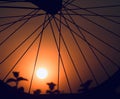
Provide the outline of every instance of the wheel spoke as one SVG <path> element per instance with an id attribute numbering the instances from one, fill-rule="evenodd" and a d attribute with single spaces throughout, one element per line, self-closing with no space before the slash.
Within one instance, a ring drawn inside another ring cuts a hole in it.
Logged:
<path id="1" fill-rule="evenodd" d="M 118 70 L 120 73 L 120 48 L 119 44 L 120 40 L 119 28 L 120 22 L 120 16 L 119 12 L 120 4 L 117 0 L 108 2 L 99 1 L 67 0 L 51 0 L 53 1 L 45 0 L 2 0 L 0 3 L 0 56 L 0 78 L 4 83 L 14 86 L 14 83 L 7 83 L 13 72 L 14 80 L 16 77 L 16 89 L 18 89 L 22 86 L 25 88 L 24 93 L 38 95 L 42 94 L 61 94 L 65 93 L 72 94 L 80 92 L 81 93 L 87 93 L 90 89 L 98 87 L 103 83 L 108 80 L 109 81 Z M 48 78 L 43 80 L 36 77 L 36 72 L 39 67 L 45 67 L 48 72 Z M 26 86 L 22 83 L 18 84 L 19 80 L 21 81 L 14 72 L 18 71 L 29 80 Z M 85 83 L 91 81 L 89 85 Z M 22 65 L 27 65 L 23 67 Z"/>
<path id="2" fill-rule="evenodd" d="M 106 55 L 104 53 L 98 49 L 93 45 L 89 42 L 87 42 L 90 46 L 104 57 L 107 59 L 119 69 L 120 68 L 119 64 L 116 63 Z M 80 35 L 70 28 L 69 27 L 70 31 L 71 31 L 82 40 L 86 42 L 86 40 L 80 36 Z M 61 22 L 64 26 L 68 28 L 68 27 L 65 23 Z M 59 20 L 56 16 L 56 20 L 58 20 L 59 22 Z M 69 21 L 67 22 L 71 21 L 66 18 L 65 19 Z M 80 29 L 85 30 L 83 28 Z M 84 30 L 87 32 L 89 31 Z M 115 51 L 117 51 L 116 48 Z M 74 24 L 74 23 L 73 22 L 73 24 Z M 79 27 L 79 26 L 78 25 L 78 27 Z M 105 43 L 106 43 L 106 42 L 105 41 Z M 110 46 L 111 46 L 111 45 L 110 44 Z M 118 52 L 119 52 L 119 51 L 118 50 Z"/>

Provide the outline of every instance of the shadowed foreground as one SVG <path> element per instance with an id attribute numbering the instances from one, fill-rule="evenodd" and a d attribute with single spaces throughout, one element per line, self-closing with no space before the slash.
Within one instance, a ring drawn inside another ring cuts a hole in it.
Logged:
<path id="1" fill-rule="evenodd" d="M 85 93 L 79 94 L 54 94 L 50 95 L 50 94 L 45 95 L 41 95 L 37 96 L 24 93 L 22 93 L 18 91 L 13 88 L 12 88 L 6 84 L 1 81 L 0 82 L 0 99 L 2 98 L 7 99 L 74 99 L 72 98 L 76 99 L 85 98 L 91 98 L 89 99 L 93 98 L 98 99 L 98 98 L 115 99 L 120 99 L 120 88 L 119 90 L 116 88 L 120 87 L 120 72 L 116 73 L 109 81 L 107 81 L 100 86 L 89 91 Z"/>

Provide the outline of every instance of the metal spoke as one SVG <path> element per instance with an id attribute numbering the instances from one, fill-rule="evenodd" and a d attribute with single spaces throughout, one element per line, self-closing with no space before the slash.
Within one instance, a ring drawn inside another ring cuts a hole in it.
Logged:
<path id="1" fill-rule="evenodd" d="M 119 60 L 120 56 L 120 48 L 119 44 L 120 38 L 119 30 L 120 20 L 120 14 L 116 11 L 119 11 L 120 5 L 118 2 L 111 2 L 95 1 L 95 3 L 89 1 L 71 0 L 48 1 L 36 0 L 2 0 L 0 3 L 1 14 L 0 15 L 0 69 L 0 78 L 6 85 L 9 77 L 13 77 L 17 75 L 11 76 L 13 72 L 17 71 L 22 72 L 24 77 L 28 78 L 29 83 L 26 87 L 22 83 L 16 88 L 18 91 L 22 84 L 25 89 L 24 93 L 38 95 L 37 98 L 41 94 L 60 94 L 67 93 L 71 95 L 78 92 L 80 88 L 80 93 L 86 93 L 91 91 L 89 90 L 103 85 L 101 84 L 112 78 L 115 73 L 120 70 L 120 64 Z M 39 83 L 36 74 L 37 69 L 43 67 L 40 65 L 44 65 L 44 67 L 47 67 L 49 75 L 48 79 L 43 80 Z M 29 68 L 32 70 L 28 72 L 27 71 L 25 75 L 20 66 L 25 64 L 29 65 L 25 69 Z M 92 85 L 85 85 L 88 80 L 92 81 Z M 49 85 L 49 79 L 54 86 Z M 44 85 L 38 88 L 39 84 Z M 9 86 L 15 86 L 10 83 Z M 29 63 L 29 60 L 32 61 Z M 48 89 L 47 88 L 47 85 L 48 83 Z"/>
<path id="2" fill-rule="evenodd" d="M 45 28 L 45 23 L 47 15 L 45 15 L 44 22 L 40 35 L 39 42 L 37 50 L 37 53 L 35 59 L 33 70 L 30 82 L 29 93 L 30 94 L 31 89 L 34 75 L 36 66 L 37 63 L 40 50 L 42 39 L 44 31 L 44 30 L 46 27 Z"/>
<path id="3" fill-rule="evenodd" d="M 97 15 L 102 18 L 112 22 L 115 23 L 120 24 L 120 23 L 116 21 L 111 19 L 104 16 L 102 16 L 102 15 L 90 10 L 86 9 L 85 9 L 74 4 L 69 4 L 72 6 L 77 7 L 77 8 L 87 12 L 93 14 Z M 74 12 L 73 10 L 72 12 Z M 71 11 L 71 10 L 70 9 L 70 11 Z M 75 11 L 75 13 L 76 13 L 76 12 Z"/>
<path id="4" fill-rule="evenodd" d="M 43 25 L 44 24 L 49 20 L 45 20 L 45 22 L 43 23 L 34 30 L 30 35 L 17 46 L 14 50 L 3 59 L 0 63 L 1 64 L 7 60 L 14 52 L 15 54 L 15 50 L 16 52 L 26 41 L 27 43 L 27 40 L 35 34 Z"/>
<path id="5" fill-rule="evenodd" d="M 120 68 L 119 64 L 115 63 L 114 61 L 104 54 L 102 53 L 104 52 L 102 52 L 89 42 L 87 42 L 89 45 L 99 53 L 113 64 L 119 69 Z M 70 28 L 69 27 L 70 31 L 71 31 L 82 40 L 85 41 L 85 39 L 80 36 L 80 35 Z M 68 28 L 66 24 L 63 22 L 61 22 L 64 26 Z M 57 18 L 55 19 L 59 21 L 59 19 Z M 65 19 L 69 21 L 71 21 L 67 19 L 67 18 Z M 80 29 L 85 30 L 83 28 Z M 84 30 L 87 32 L 89 31 Z M 79 26 L 78 25 L 78 27 L 79 27 Z"/>
<path id="6" fill-rule="evenodd" d="M 26 22 L 24 22 L 17 28 L 9 35 L 1 42 L 0 41 L 0 46 L 4 43 L 12 36 L 21 28 L 32 18 L 32 16 L 26 20 L 24 21 Z M 34 11 L 36 12 L 32 11 L 30 14 L 34 12 L 35 13 L 39 12 L 38 11 Z M 14 24 L 13 22 L 12 26 Z M 26 16 L 22 17 L 23 18 Z M 7 28 L 9 28 L 8 26 Z M 10 26 L 11 26 L 11 25 L 10 24 Z"/>
<path id="7" fill-rule="evenodd" d="M 92 52 L 101 66 L 105 72 L 108 77 L 110 77 L 109 73 L 107 71 L 104 67 L 104 66 L 97 55 L 96 54 L 92 48 L 89 44 L 88 42 L 89 42 L 85 36 L 77 25 L 72 17 L 66 9 L 67 14 L 68 12 L 69 17 L 75 25 L 81 35 L 83 36 L 84 40 L 85 41 Z M 72 31 L 70 31 L 76 43 L 77 44 L 79 49 L 81 50 L 77 41 Z M 65 21 L 66 21 L 65 15 L 64 17 Z M 69 27 L 70 28 L 69 24 L 67 23 Z"/>
<path id="8" fill-rule="evenodd" d="M 104 41 L 100 38 L 96 36 L 92 33 L 82 27 L 78 25 L 77 25 L 80 29 L 86 32 L 94 37 L 98 40 L 102 42 L 106 45 L 119 52 L 120 52 L 120 50 L 116 48 Z M 119 39 L 120 37 L 118 34 L 117 34 L 109 30 L 102 26 L 97 24 L 98 23 L 93 23 L 99 26 L 105 30 L 106 31 L 107 31 L 112 34 L 118 37 Z M 70 19 L 66 18 L 70 23 L 74 24 Z M 84 17 L 86 19 L 91 22 L 91 20 L 89 20 L 89 19 Z M 82 17 L 84 16 L 80 16 Z"/>
<path id="9" fill-rule="evenodd" d="M 18 7 L 12 6 L 0 6 L 0 8 L 9 9 L 24 9 L 28 10 L 26 9 L 31 10 L 29 9 L 34 10 L 38 10 L 40 8 L 28 7 L 23 7 L 19 6 L 21 7 L 16 6 Z"/>

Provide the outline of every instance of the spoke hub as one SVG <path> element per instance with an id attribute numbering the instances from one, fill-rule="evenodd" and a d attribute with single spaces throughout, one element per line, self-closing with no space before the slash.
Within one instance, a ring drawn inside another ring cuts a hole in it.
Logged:
<path id="1" fill-rule="evenodd" d="M 48 13 L 49 14 L 54 15 L 58 13 L 62 8 L 62 0 L 26 0 L 32 2 L 33 4 L 39 7 L 39 9 L 41 9 Z"/>

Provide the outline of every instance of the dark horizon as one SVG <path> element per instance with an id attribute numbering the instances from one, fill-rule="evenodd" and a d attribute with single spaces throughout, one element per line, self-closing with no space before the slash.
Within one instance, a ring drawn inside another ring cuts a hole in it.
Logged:
<path id="1" fill-rule="evenodd" d="M 33 98 L 34 96 L 37 98 L 43 97 L 60 98 L 70 97 L 68 98 L 79 97 L 86 97 L 90 95 L 95 97 L 104 96 L 112 97 L 113 96 L 119 96 L 120 94 L 120 34 L 120 0 L 99 0 L 101 1 L 95 0 L 51 0 L 51 2 L 48 0 L 5 0 L 0 1 L 0 87 L 0 96 L 16 98 L 14 97 Z M 42 68 L 42 71 L 38 71 Z"/>

